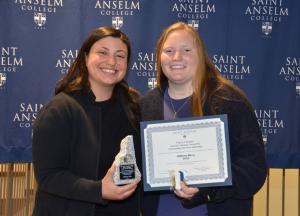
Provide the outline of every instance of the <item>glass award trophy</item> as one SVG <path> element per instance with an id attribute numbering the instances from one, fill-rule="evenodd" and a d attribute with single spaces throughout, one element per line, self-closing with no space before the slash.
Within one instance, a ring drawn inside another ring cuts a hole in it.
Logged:
<path id="1" fill-rule="evenodd" d="M 137 179 L 141 178 L 141 174 L 137 166 L 134 148 L 133 137 L 132 135 L 128 135 L 121 141 L 120 148 L 120 152 L 116 155 L 114 163 L 115 163 L 116 167 L 116 169 L 113 176 L 113 180 L 116 185 L 122 185 L 134 182 Z"/>

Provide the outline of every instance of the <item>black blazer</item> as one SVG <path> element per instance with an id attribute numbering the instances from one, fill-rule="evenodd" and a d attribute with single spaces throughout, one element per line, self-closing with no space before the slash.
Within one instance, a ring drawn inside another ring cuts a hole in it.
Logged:
<path id="1" fill-rule="evenodd" d="M 233 90 L 229 90 L 228 97 L 234 96 L 235 100 L 230 100 L 214 99 L 214 107 L 210 107 L 206 104 L 204 109 L 205 115 L 220 114 L 227 114 L 228 116 L 231 163 L 233 186 L 227 187 L 201 188 L 191 201 L 182 200 L 183 207 L 190 208 L 202 204 L 207 204 L 208 212 L 208 216 L 250 216 L 251 214 L 253 196 L 261 187 L 265 181 L 267 170 L 263 143 L 261 134 L 254 111 L 246 99 Z M 157 88 L 147 93 L 142 99 L 141 102 L 142 120 L 163 120 L 163 91 Z M 143 201 L 143 216 L 155 216 L 159 200 L 159 194 L 155 193 L 145 193 Z M 211 198 L 210 202 L 207 198 L 207 194 Z"/>
<path id="2" fill-rule="evenodd" d="M 34 123 L 33 128 L 32 148 L 33 152 L 33 162 L 35 174 L 38 185 L 33 216 L 94 216 L 96 204 L 105 205 L 109 202 L 102 198 L 101 189 L 101 180 L 98 180 L 98 175 L 101 146 L 101 140 L 97 139 L 95 131 L 88 113 L 96 112 L 97 107 L 90 104 L 95 100 L 88 95 L 79 93 L 70 95 L 63 93 L 59 93 L 42 109 Z M 95 121 L 101 121 L 101 115 L 99 115 Z M 139 199 L 136 194 L 135 199 Z"/>

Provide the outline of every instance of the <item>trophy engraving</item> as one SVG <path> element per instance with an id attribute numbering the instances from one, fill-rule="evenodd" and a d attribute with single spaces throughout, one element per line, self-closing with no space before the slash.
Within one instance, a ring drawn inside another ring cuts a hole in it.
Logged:
<path id="1" fill-rule="evenodd" d="M 115 163 L 116 167 L 116 171 L 114 172 L 113 179 L 115 184 L 117 185 L 121 185 L 131 183 L 133 182 L 137 179 L 141 177 L 141 174 L 137 166 L 136 161 L 134 148 L 133 137 L 132 135 L 128 135 L 121 141 L 120 148 L 120 152 L 116 155 L 114 163 Z"/>

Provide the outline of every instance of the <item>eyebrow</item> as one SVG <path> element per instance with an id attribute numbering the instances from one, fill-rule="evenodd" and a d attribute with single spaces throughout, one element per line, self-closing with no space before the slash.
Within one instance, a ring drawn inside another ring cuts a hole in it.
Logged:
<path id="1" fill-rule="evenodd" d="M 127 53 L 127 51 L 125 50 L 118 50 L 115 52 L 122 52 Z"/>
<path id="2" fill-rule="evenodd" d="M 194 47 L 195 46 L 189 45 L 184 45 L 179 48 L 189 48 L 190 49 Z M 174 49 L 174 46 L 166 46 L 168 47 L 163 47 L 162 50 L 169 49 Z"/>
<path id="3" fill-rule="evenodd" d="M 124 50 L 120 49 L 122 50 L 116 50 L 116 52 L 121 52 L 128 53 L 126 52 L 128 51 Z M 104 47 L 100 47 L 106 50 L 109 50 L 109 48 L 102 46 Z"/>

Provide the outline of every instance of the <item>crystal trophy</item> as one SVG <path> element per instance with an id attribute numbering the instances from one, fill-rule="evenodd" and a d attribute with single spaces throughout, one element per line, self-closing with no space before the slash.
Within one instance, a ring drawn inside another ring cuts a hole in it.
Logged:
<path id="1" fill-rule="evenodd" d="M 116 166 L 116 170 L 113 175 L 113 180 L 116 185 L 122 185 L 134 182 L 137 179 L 141 178 L 141 174 L 137 166 L 134 148 L 133 135 L 129 135 L 122 139 L 120 146 L 120 152 L 116 155 L 115 160 L 114 162 Z"/>

